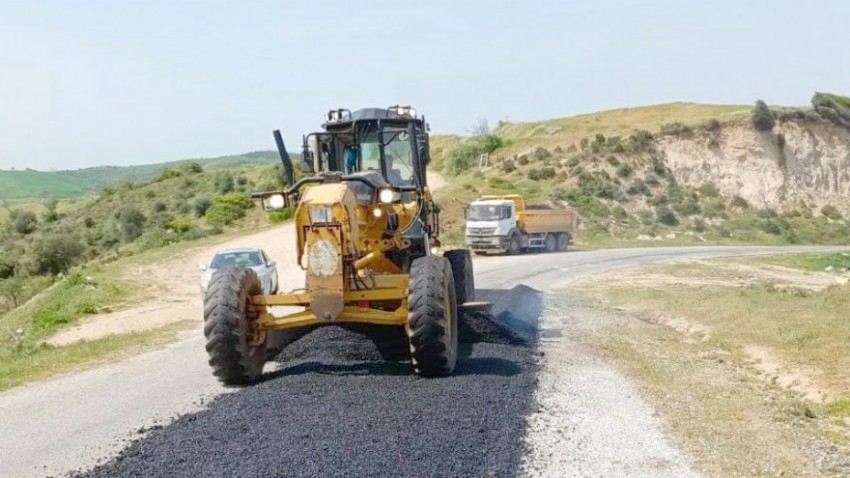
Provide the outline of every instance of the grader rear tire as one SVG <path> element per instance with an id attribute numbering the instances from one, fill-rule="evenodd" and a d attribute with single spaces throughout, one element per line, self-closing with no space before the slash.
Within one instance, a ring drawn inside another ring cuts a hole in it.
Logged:
<path id="1" fill-rule="evenodd" d="M 458 337 L 457 332 L 457 305 L 454 282 L 449 261 L 445 258 L 431 255 L 419 258 L 413 261 L 410 278 L 409 312 L 407 330 L 413 367 L 416 373 L 424 377 L 444 376 L 451 374 L 456 365 Z"/>
<path id="2" fill-rule="evenodd" d="M 257 381 L 261 376 L 266 357 L 266 343 L 252 346 L 250 342 L 253 338 L 253 313 L 250 307 L 250 296 L 263 294 L 257 274 L 251 269 L 237 267 L 228 267 L 218 270 L 212 277 L 204 299 L 204 332 L 206 339 L 206 349 L 209 355 L 209 363 L 213 370 L 213 374 L 225 385 L 245 385 Z"/>
<path id="3" fill-rule="evenodd" d="M 444 252 L 444 257 L 449 260 L 454 280 L 456 300 L 458 304 L 462 304 L 474 301 L 474 296 L 475 288 L 472 259 L 470 251 L 462 249 L 457 250 L 452 250 Z"/>

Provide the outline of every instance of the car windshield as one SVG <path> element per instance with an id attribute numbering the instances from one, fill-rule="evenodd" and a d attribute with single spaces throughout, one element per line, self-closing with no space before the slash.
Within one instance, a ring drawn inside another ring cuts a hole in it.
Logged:
<path id="1" fill-rule="evenodd" d="M 486 221 L 499 220 L 501 217 L 502 206 L 496 205 L 470 205 L 467 211 L 467 220 L 472 221 Z"/>
<path id="2" fill-rule="evenodd" d="M 255 251 L 241 251 L 239 252 L 225 252 L 217 254 L 213 259 L 209 268 L 216 269 L 229 266 L 254 267 L 265 265 L 261 258 L 259 252 Z"/>

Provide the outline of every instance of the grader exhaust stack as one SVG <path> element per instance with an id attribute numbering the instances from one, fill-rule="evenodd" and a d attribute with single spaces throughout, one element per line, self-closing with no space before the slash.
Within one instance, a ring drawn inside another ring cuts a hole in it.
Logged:
<path id="1" fill-rule="evenodd" d="M 328 325 L 367 324 L 372 327 L 396 327 L 405 331 L 413 370 L 424 377 L 450 374 L 456 365 L 458 308 L 474 304 L 474 279 L 469 251 L 455 249 L 437 257 L 439 226 L 438 211 L 424 178 L 429 159 L 428 126 L 412 107 L 398 106 L 387 108 L 368 108 L 352 112 L 341 108 L 327 113 L 322 131 L 305 136 L 304 143 L 312 145 L 301 161 L 310 161 L 318 173 L 295 182 L 291 162 L 278 130 L 274 134 L 289 183 L 287 190 L 254 193 L 268 211 L 294 206 L 297 256 L 292 258 L 306 271 L 306 285 L 281 278 L 282 285 L 293 291 L 264 296 L 251 269 L 225 268 L 214 274 L 205 298 L 205 332 L 212 371 L 224 384 L 245 384 L 258 380 L 265 361 L 269 334 L 273 331 Z M 279 318 L 269 313 L 270 306 L 298 306 L 301 310 Z"/>

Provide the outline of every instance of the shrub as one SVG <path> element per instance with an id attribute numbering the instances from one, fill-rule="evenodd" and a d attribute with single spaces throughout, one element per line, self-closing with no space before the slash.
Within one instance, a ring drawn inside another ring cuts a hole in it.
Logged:
<path id="1" fill-rule="evenodd" d="M 239 176 L 236 180 L 236 184 L 240 186 L 246 186 L 248 183 L 248 178 L 244 176 Z"/>
<path id="2" fill-rule="evenodd" d="M 628 219 L 628 214 L 625 209 L 621 206 L 617 205 L 611 209 L 611 213 L 614 218 L 618 220 L 624 220 Z"/>
<path id="3" fill-rule="evenodd" d="M 552 155 L 548 149 L 539 147 L 533 151 L 532 156 L 534 160 L 539 161 L 545 160 L 551 157 Z"/>
<path id="4" fill-rule="evenodd" d="M 254 203 L 250 196 L 243 193 L 230 193 L 228 194 L 222 195 L 215 198 L 215 203 L 220 203 L 232 205 L 240 207 L 244 209 L 248 209 L 253 207 Z"/>
<path id="5" fill-rule="evenodd" d="M 19 277 L 11 277 L 11 276 L 0 281 L 0 297 L 2 297 L 14 308 L 18 307 L 22 301 L 22 297 L 25 293 L 24 280 Z"/>
<path id="6" fill-rule="evenodd" d="M 207 198 L 200 198 L 195 201 L 193 206 L 196 217 L 204 217 L 212 204 L 211 200 Z"/>
<path id="7" fill-rule="evenodd" d="M 833 220 L 839 220 L 844 219 L 842 215 L 835 206 L 829 205 L 825 205 L 820 210 L 821 214 L 826 217 Z"/>
<path id="8" fill-rule="evenodd" d="M 469 169 L 480 153 L 480 149 L 474 144 L 465 143 L 459 145 L 452 150 L 448 163 L 448 170 L 449 174 L 456 175 L 461 173 Z"/>
<path id="9" fill-rule="evenodd" d="M 706 131 L 713 132 L 715 133 L 720 131 L 721 127 L 721 126 L 720 122 L 716 119 L 711 119 L 707 120 L 703 127 Z"/>
<path id="10" fill-rule="evenodd" d="M 209 224 L 223 226 L 228 225 L 245 216 L 245 209 L 237 205 L 216 201 L 206 212 L 205 218 Z"/>
<path id="11" fill-rule="evenodd" d="M 53 234 L 38 239 L 35 243 L 33 250 L 33 264 L 36 271 L 42 274 L 53 274 L 66 273 L 81 257 L 86 248 L 81 242 L 74 237 L 66 234 Z"/>
<path id="12" fill-rule="evenodd" d="M 701 210 L 700 203 L 691 197 L 686 197 L 673 205 L 673 209 L 677 212 L 683 216 L 691 216 L 695 215 L 700 214 Z"/>
<path id="13" fill-rule="evenodd" d="M 535 181 L 551 179 L 555 177 L 557 173 L 555 169 L 550 167 L 545 167 L 541 169 L 533 169 L 528 171 L 528 178 Z"/>
<path id="14" fill-rule="evenodd" d="M 1 255 L 0 256 L 0 280 L 9 278 L 15 275 L 15 262 L 11 258 Z"/>
<path id="15" fill-rule="evenodd" d="M 607 162 L 612 166 L 616 166 L 620 165 L 620 162 L 616 157 L 612 156 L 608 156 L 606 159 Z"/>
<path id="16" fill-rule="evenodd" d="M 625 163 L 621 163 L 617 168 L 616 172 L 619 177 L 623 178 L 627 178 L 631 176 L 633 172 L 633 168 L 629 165 Z"/>
<path id="17" fill-rule="evenodd" d="M 631 183 L 627 190 L 627 194 L 633 195 L 640 194 L 649 195 L 651 192 L 644 181 L 639 178 L 635 178 Z"/>
<path id="18" fill-rule="evenodd" d="M 86 217 L 83 222 L 84 226 L 87 228 L 91 228 L 95 226 L 96 224 L 95 220 L 91 217 Z"/>
<path id="19" fill-rule="evenodd" d="M 163 212 L 167 210 L 167 206 L 164 202 L 160 201 L 158 201 L 154 203 L 153 208 L 155 212 Z"/>
<path id="20" fill-rule="evenodd" d="M 45 223 L 58 221 L 60 217 L 56 209 L 58 205 L 58 201 L 56 199 L 52 199 L 47 201 L 44 205 L 46 209 L 42 216 L 42 219 Z"/>
<path id="21" fill-rule="evenodd" d="M 515 165 L 513 160 L 509 159 L 507 159 L 502 163 L 500 167 L 502 171 L 506 173 L 510 173 L 517 170 L 516 165 Z"/>
<path id="22" fill-rule="evenodd" d="M 36 214 L 26 211 L 28 212 L 21 212 L 16 215 L 12 223 L 13 229 L 20 234 L 26 235 L 35 231 L 37 224 Z"/>
<path id="23" fill-rule="evenodd" d="M 119 227 L 121 234 L 121 238 L 123 242 L 128 243 L 133 241 L 143 233 L 146 220 L 145 216 L 137 209 L 131 206 L 127 206 L 119 212 Z"/>
<path id="24" fill-rule="evenodd" d="M 202 166 L 196 162 L 190 162 L 181 166 L 181 171 L 191 174 L 196 174 L 201 173 L 204 171 Z"/>
<path id="25" fill-rule="evenodd" d="M 223 172 L 217 179 L 217 189 L 220 194 L 226 194 L 232 192 L 234 189 L 234 180 L 232 175 L 228 172 Z"/>
<path id="26" fill-rule="evenodd" d="M 726 210 L 724 202 L 722 198 L 717 197 L 708 199 L 703 205 L 702 210 L 703 215 L 709 218 L 720 217 L 726 217 Z"/>
<path id="27" fill-rule="evenodd" d="M 673 211 L 665 204 L 659 204 L 655 209 L 655 213 L 657 218 L 660 223 L 670 226 L 674 226 L 679 224 L 678 219 Z"/>
<path id="28" fill-rule="evenodd" d="M 644 181 L 648 186 L 653 187 L 657 187 L 661 184 L 660 183 L 658 179 L 655 175 L 651 174 L 647 174 L 645 177 Z"/>
<path id="29" fill-rule="evenodd" d="M 661 125 L 661 133 L 664 135 L 688 135 L 692 132 L 692 128 L 688 126 L 681 122 L 674 122 Z"/>
<path id="30" fill-rule="evenodd" d="M 752 121 L 756 130 L 761 131 L 771 131 L 775 126 L 775 119 L 773 114 L 763 100 L 757 100 L 754 108 L 752 112 Z"/>
<path id="31" fill-rule="evenodd" d="M 524 154 L 518 156 L 517 160 L 517 164 L 522 165 L 528 165 L 529 163 L 528 156 Z"/>
<path id="32" fill-rule="evenodd" d="M 652 211 L 646 210 L 642 210 L 638 212 L 638 217 L 641 223 L 648 226 L 654 224 L 654 216 Z"/>
<path id="33" fill-rule="evenodd" d="M 181 171 L 169 168 L 165 168 L 156 181 L 161 181 L 173 178 L 179 177 L 182 175 Z"/>
<path id="34" fill-rule="evenodd" d="M 702 196 L 709 198 L 715 198 L 720 196 L 720 192 L 714 183 L 710 182 L 703 184 L 696 189 L 700 194 Z"/>
<path id="35" fill-rule="evenodd" d="M 293 217 L 295 212 L 295 208 L 286 208 L 279 210 L 273 211 L 269 213 L 269 221 L 274 224 L 285 222 Z"/>
<path id="36" fill-rule="evenodd" d="M 731 205 L 742 209 L 747 209 L 749 206 L 748 202 L 743 198 L 740 196 L 736 195 L 732 197 L 731 204 Z"/>
<path id="37" fill-rule="evenodd" d="M 172 218 L 165 223 L 165 228 L 174 232 L 178 234 L 185 234 L 193 228 L 193 224 L 191 222 L 174 218 Z"/>
<path id="38" fill-rule="evenodd" d="M 184 200 L 180 200 L 177 204 L 175 208 L 176 212 L 184 215 L 190 213 L 192 209 L 190 205 Z"/>

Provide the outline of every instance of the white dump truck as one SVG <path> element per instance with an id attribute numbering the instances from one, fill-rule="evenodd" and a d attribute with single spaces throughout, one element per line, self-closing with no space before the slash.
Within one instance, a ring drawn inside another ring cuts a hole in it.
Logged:
<path id="1" fill-rule="evenodd" d="M 551 252 L 565 251 L 572 242 L 572 235 L 578 224 L 578 212 L 571 208 L 558 209 L 542 205 L 527 205 L 521 195 L 503 195 L 501 196 L 483 196 L 470 204 L 466 211 L 466 246 L 477 254 L 488 253 L 500 253 L 517 254 L 531 250 Z"/>

